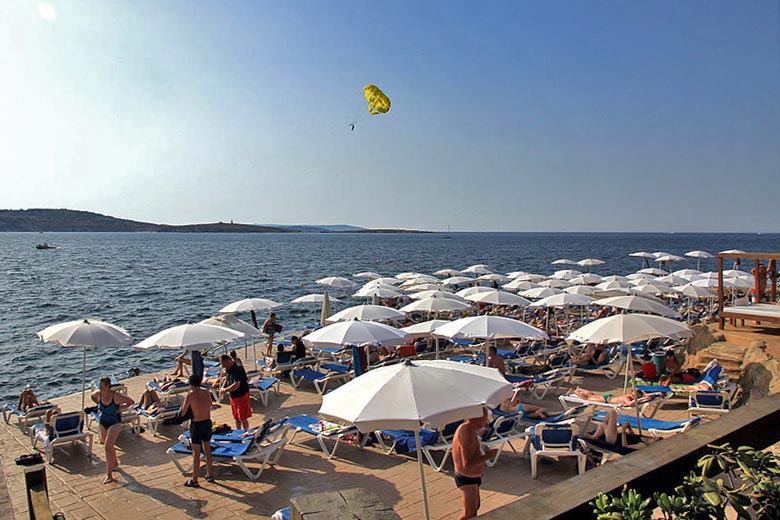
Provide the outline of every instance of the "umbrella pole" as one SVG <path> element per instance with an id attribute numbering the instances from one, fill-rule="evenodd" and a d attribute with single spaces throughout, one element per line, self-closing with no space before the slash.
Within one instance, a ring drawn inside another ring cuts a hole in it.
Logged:
<path id="1" fill-rule="evenodd" d="M 424 516 L 425 520 L 429 520 L 430 518 L 426 485 L 422 457 L 422 453 L 420 436 L 419 429 L 414 430 L 417 453 L 418 464 L 423 498 Z"/>
<path id="2" fill-rule="evenodd" d="M 86 381 L 86 346 L 84 346 L 83 349 L 82 377 L 82 400 L 81 409 L 83 410 L 85 407 L 85 403 Z"/>
<path id="3" fill-rule="evenodd" d="M 636 378 L 632 376 L 632 388 L 635 401 L 635 407 L 634 405 L 636 416 L 639 435 L 641 438 L 642 434 L 641 416 L 636 393 Z M 629 365 L 633 374 L 633 358 L 630 354 L 630 349 L 629 352 Z"/>
<path id="4" fill-rule="evenodd" d="M 439 344 L 438 337 L 436 337 L 435 340 L 435 359 L 438 360 L 439 358 Z"/>

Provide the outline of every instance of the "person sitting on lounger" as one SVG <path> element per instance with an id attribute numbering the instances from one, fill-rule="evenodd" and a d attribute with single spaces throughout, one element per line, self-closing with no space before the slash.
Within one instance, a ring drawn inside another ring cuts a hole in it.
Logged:
<path id="1" fill-rule="evenodd" d="M 238 356 L 236 351 L 232 350 L 229 354 L 236 364 L 243 367 L 243 363 L 241 359 Z"/>
<path id="2" fill-rule="evenodd" d="M 487 366 L 493 368 L 497 369 L 502 375 L 506 375 L 506 370 L 505 363 L 503 357 L 499 355 L 495 346 L 490 346 L 488 350 L 489 355 L 488 356 Z"/>
<path id="3" fill-rule="evenodd" d="M 31 388 L 27 387 L 21 393 L 19 399 L 18 408 L 23 411 L 26 412 L 33 408 L 44 404 L 48 404 L 48 401 L 39 401 Z"/>
<path id="4" fill-rule="evenodd" d="M 609 404 L 614 404 L 624 406 L 633 406 L 636 400 L 633 394 L 627 394 L 619 396 L 608 393 L 600 394 L 578 387 L 572 392 L 582 399 L 595 402 L 601 402 Z"/>
<path id="5" fill-rule="evenodd" d="M 636 376 L 646 380 L 653 380 L 657 378 L 657 369 L 650 356 L 649 352 L 645 352 L 642 357 L 643 362 Z"/>
<path id="6" fill-rule="evenodd" d="M 666 354 L 664 362 L 664 371 L 665 375 L 660 379 L 660 385 L 666 386 L 672 383 L 678 383 L 683 381 L 682 372 L 682 367 L 673 350 L 668 350 Z"/>
<path id="7" fill-rule="evenodd" d="M 140 399 L 139 402 L 141 409 L 150 414 L 155 414 L 160 408 L 160 400 L 159 396 L 155 390 L 151 388 L 147 387 L 147 388 Z"/>
<path id="8" fill-rule="evenodd" d="M 185 376 L 184 367 L 192 364 L 191 359 L 186 356 L 190 352 L 185 350 L 185 351 L 174 359 L 177 363 L 177 366 L 174 372 L 169 375 L 173 376 L 177 376 L 181 377 Z"/>
<path id="9" fill-rule="evenodd" d="M 588 345 L 583 355 L 582 355 L 572 361 L 577 365 L 591 365 L 600 366 L 606 364 L 608 360 L 608 356 L 604 345 Z"/>
<path id="10" fill-rule="evenodd" d="M 618 419 L 617 412 L 613 409 L 608 412 L 605 422 L 598 425 L 597 429 L 592 433 L 584 433 L 583 438 L 590 440 L 602 440 L 611 447 L 612 451 L 619 453 L 623 453 L 641 448 L 656 441 L 658 439 L 650 438 L 645 438 L 634 433 L 629 423 L 625 423 L 619 427 L 617 423 Z"/>
<path id="11" fill-rule="evenodd" d="M 517 412 L 522 412 L 525 417 L 540 419 L 545 419 L 549 417 L 549 413 L 547 409 L 539 406 L 529 404 L 525 404 L 521 402 L 520 396 L 518 391 L 513 393 L 512 397 L 505 399 L 501 404 L 499 408 L 500 411 L 507 414 L 511 414 Z"/>

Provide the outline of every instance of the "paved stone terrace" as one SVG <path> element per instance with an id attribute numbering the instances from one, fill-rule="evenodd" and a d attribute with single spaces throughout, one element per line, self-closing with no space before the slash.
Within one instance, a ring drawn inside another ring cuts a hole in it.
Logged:
<path id="1" fill-rule="evenodd" d="M 104 452 L 96 434 L 92 458 L 87 458 L 79 446 L 56 449 L 54 464 L 46 467 L 52 512 L 62 511 L 69 520 L 152 518 L 163 520 L 194 518 L 224 519 L 243 518 L 265 518 L 289 504 L 289 498 L 294 495 L 356 487 L 371 488 L 404 519 L 423 518 L 418 470 L 415 458 L 385 454 L 373 446 L 363 450 L 344 444 L 339 447 L 336 458 L 329 460 L 317 449 L 316 442 L 301 434 L 294 445 L 288 445 L 277 466 L 265 470 L 258 481 L 250 481 L 236 465 L 220 464 L 215 465 L 216 484 L 210 484 L 201 478 L 201 490 L 183 487 L 186 477 L 176 470 L 165 451 L 183 430 L 181 426 L 161 426 L 159 436 L 153 437 L 148 431 L 137 437 L 125 428 L 117 442 L 120 466 L 117 482 L 104 485 Z M 577 469 L 573 460 L 566 459 L 554 464 L 541 466 L 538 480 L 531 480 L 529 459 L 518 458 L 507 446 L 495 468 L 487 468 L 482 489 L 482 512 L 494 509 L 534 492 L 537 488 L 574 476 Z M 28 518 L 22 469 L 13 463 L 15 457 L 30 450 L 30 440 L 12 423 L 0 423 L 0 452 L 10 494 L 11 506 L 17 520 Z M 252 426 L 268 417 L 278 418 L 305 413 L 315 416 L 322 399 L 305 383 L 297 390 L 283 381 L 280 395 L 271 397 L 268 408 L 253 400 Z M 426 462 L 425 469 L 432 519 L 454 518 L 460 510 L 460 495 L 452 480 L 452 465 L 450 461 L 444 472 L 436 473 Z M 585 387 L 603 392 L 622 385 L 622 377 L 609 381 L 602 377 L 588 377 Z M 124 380 L 131 397 L 138 400 L 151 374 Z M 64 411 L 80 409 L 80 394 L 54 399 Z M 216 422 L 232 424 L 228 405 L 224 404 L 212 414 Z M 543 401 L 553 412 L 561 409 L 555 395 Z M 679 418 L 683 412 L 677 411 L 666 418 Z M 514 442 L 519 450 L 523 445 L 523 440 Z"/>

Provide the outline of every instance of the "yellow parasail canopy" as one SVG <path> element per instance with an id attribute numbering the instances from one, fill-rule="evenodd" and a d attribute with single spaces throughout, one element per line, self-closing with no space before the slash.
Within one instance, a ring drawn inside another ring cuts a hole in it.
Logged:
<path id="1" fill-rule="evenodd" d="M 364 95 L 368 105 L 368 111 L 372 114 L 386 113 L 390 110 L 391 103 L 388 97 L 376 86 L 372 84 L 370 84 L 364 87 Z"/>

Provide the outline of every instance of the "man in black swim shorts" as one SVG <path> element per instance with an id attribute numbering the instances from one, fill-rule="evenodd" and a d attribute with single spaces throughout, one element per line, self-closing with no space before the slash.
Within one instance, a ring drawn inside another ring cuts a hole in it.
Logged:
<path id="1" fill-rule="evenodd" d="M 180 413 L 183 417 L 191 411 L 190 434 L 191 446 L 193 454 L 193 465 L 192 478 L 185 483 L 185 487 L 199 487 L 200 452 L 202 448 L 206 461 L 206 482 L 213 482 L 211 446 L 210 442 L 212 435 L 212 422 L 210 417 L 211 407 L 211 397 L 208 391 L 200 387 L 202 380 L 202 375 L 194 374 L 189 377 L 190 391 L 186 397 Z"/>

